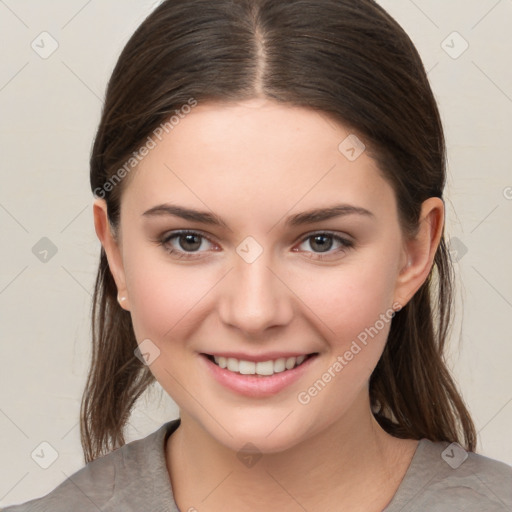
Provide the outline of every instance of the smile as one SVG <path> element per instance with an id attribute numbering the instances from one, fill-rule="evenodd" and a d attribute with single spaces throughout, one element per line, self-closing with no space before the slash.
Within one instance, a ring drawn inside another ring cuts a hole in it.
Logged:
<path id="1" fill-rule="evenodd" d="M 258 356 L 253 359 L 264 358 L 264 361 L 250 361 L 246 359 L 239 359 L 227 354 L 220 356 L 215 356 L 211 354 L 201 353 L 199 359 L 210 376 L 221 385 L 233 392 L 253 398 L 267 398 L 280 392 L 297 382 L 308 370 L 318 357 L 320 353 L 314 353 L 268 359 L 264 356 Z"/>
<path id="2" fill-rule="evenodd" d="M 253 375 L 268 376 L 294 369 L 302 364 L 303 362 L 314 354 L 303 355 L 295 357 L 279 358 L 274 360 L 270 360 L 257 362 L 230 357 L 214 356 L 205 354 L 207 358 L 221 368 L 226 369 L 231 372 L 246 375 Z"/>

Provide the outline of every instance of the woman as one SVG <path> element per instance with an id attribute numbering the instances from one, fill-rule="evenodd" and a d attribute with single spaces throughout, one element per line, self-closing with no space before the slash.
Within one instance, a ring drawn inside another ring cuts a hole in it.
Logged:
<path id="1" fill-rule="evenodd" d="M 82 442 L 87 465 L 45 497 L 5 510 L 130 510 L 173 511 L 348 510 L 352 511 L 463 510 L 503 511 L 512 509 L 512 467 L 477 454 L 474 424 L 442 358 L 451 316 L 451 267 L 444 237 L 445 144 L 439 112 L 418 53 L 400 26 L 373 1 L 325 0 L 167 0 L 148 17 L 128 42 L 112 75 L 91 158 L 91 187 L 95 197 L 93 219 L 102 250 L 93 306 L 93 358 L 82 405 Z M 135 401 L 155 379 L 179 406 L 180 416 L 145 438 L 125 445 L 123 430 Z"/>

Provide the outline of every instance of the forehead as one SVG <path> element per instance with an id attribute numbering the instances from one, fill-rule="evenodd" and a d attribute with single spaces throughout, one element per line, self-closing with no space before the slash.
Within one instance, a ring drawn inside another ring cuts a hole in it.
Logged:
<path id="1" fill-rule="evenodd" d="M 213 210 L 233 208 L 254 213 L 288 211 L 296 205 L 299 210 L 343 201 L 374 210 L 394 208 L 394 195 L 391 188 L 381 175 L 373 159 L 364 151 L 355 159 L 363 147 L 353 146 L 358 140 L 347 127 L 324 114 L 310 109 L 281 104 L 268 100 L 256 99 L 237 103 L 217 103 L 199 104 L 158 139 L 154 137 L 155 145 L 138 165 L 124 193 L 122 202 L 141 212 L 159 203 L 180 200 L 190 206 L 208 207 Z"/>

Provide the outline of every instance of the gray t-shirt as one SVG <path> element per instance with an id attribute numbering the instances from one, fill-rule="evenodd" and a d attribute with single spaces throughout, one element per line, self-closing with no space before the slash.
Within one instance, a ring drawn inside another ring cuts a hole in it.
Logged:
<path id="1" fill-rule="evenodd" d="M 167 423 L 145 438 L 131 442 L 116 450 L 91 462 L 68 478 L 46 496 L 18 505 L 4 508 L 2 512 L 180 512 L 174 500 L 165 460 L 165 443 L 170 434 L 176 430 L 180 423 L 180 418 Z M 460 445 L 421 439 L 409 467 L 395 495 L 383 512 L 512 512 L 512 466 L 463 449 Z"/>

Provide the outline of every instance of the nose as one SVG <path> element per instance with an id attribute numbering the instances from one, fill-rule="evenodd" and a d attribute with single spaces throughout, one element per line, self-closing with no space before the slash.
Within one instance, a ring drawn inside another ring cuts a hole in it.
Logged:
<path id="1" fill-rule="evenodd" d="M 222 288 L 219 303 L 219 313 L 223 323 L 240 330 L 245 335 L 254 337 L 265 333 L 270 327 L 285 326 L 290 322 L 293 316 L 293 294 L 271 264 L 265 250 L 256 261 L 249 263 L 241 258 L 235 258 L 234 267 L 227 277 Z"/>

